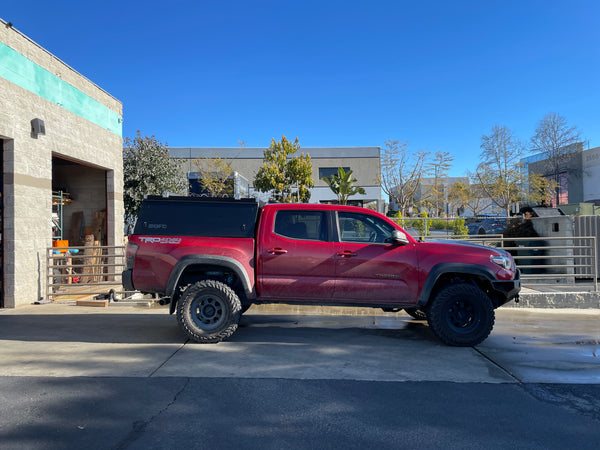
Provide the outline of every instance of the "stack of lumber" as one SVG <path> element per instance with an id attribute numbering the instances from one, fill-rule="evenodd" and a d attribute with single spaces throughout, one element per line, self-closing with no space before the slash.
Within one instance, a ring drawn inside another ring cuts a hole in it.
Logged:
<path id="1" fill-rule="evenodd" d="M 103 259 L 102 256 L 102 249 L 94 248 L 100 246 L 100 241 L 95 240 L 95 236 L 93 234 L 85 235 L 84 247 L 89 247 L 84 249 L 83 259 L 85 265 L 94 265 L 101 264 Z M 82 283 L 98 283 L 103 280 L 103 277 L 97 275 L 103 273 L 103 267 L 84 267 L 84 275 L 82 278 Z"/>

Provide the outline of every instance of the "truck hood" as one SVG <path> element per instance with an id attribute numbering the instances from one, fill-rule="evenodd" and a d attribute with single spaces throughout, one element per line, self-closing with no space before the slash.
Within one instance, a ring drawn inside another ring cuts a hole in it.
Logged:
<path id="1" fill-rule="evenodd" d="M 422 242 L 426 244 L 429 243 L 441 244 L 459 247 L 472 247 L 496 252 L 503 256 L 507 256 L 508 252 L 503 249 L 484 245 L 466 241 L 460 240 L 433 239 L 432 239 L 427 240 Z"/>

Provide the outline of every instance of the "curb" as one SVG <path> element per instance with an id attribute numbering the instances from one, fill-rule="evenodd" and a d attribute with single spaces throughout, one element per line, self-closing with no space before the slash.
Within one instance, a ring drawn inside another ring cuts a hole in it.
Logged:
<path id="1" fill-rule="evenodd" d="M 521 308 L 566 308 L 585 309 L 600 308 L 600 292 L 528 292 L 519 294 L 519 303 L 512 301 L 502 307 Z"/>

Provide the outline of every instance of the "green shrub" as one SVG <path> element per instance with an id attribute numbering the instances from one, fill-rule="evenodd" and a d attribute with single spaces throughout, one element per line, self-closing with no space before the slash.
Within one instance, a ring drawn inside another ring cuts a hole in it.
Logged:
<path id="1" fill-rule="evenodd" d="M 452 229 L 454 233 L 454 235 L 461 236 L 467 236 L 468 234 L 468 228 L 465 224 L 465 219 L 454 219 L 452 225 Z"/>

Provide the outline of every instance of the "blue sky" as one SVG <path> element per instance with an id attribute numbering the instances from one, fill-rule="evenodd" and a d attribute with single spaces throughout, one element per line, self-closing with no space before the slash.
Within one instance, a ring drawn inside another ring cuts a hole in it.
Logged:
<path id="1" fill-rule="evenodd" d="M 528 141 L 540 119 L 548 112 L 557 112 L 579 129 L 592 148 L 600 145 L 600 1 L 593 0 L 365 1 L 204 1 L 43 1 L 5 2 L 0 9 L 0 17 L 124 103 L 124 136 L 134 137 L 137 129 L 171 146 L 231 147 L 243 140 L 248 147 L 267 147 L 273 137 L 298 137 L 303 147 L 338 146 L 383 146 L 386 139 L 408 141 L 410 150 L 449 151 L 454 157 L 451 176 L 462 176 L 478 164 L 480 139 L 496 124 L 508 126 L 522 141 Z"/>

